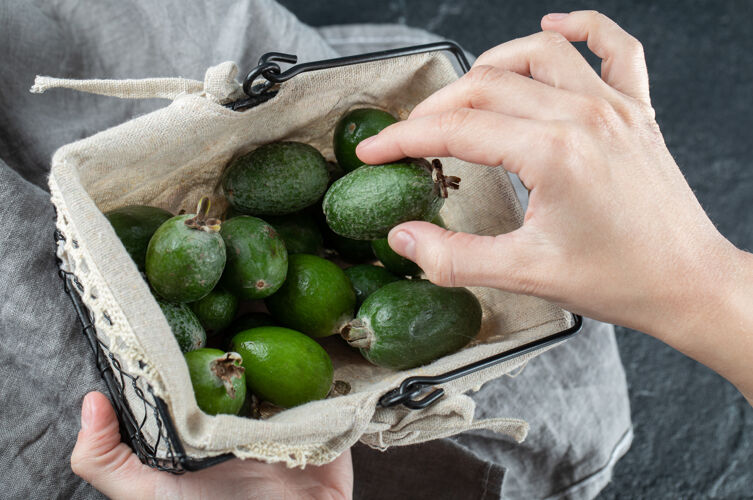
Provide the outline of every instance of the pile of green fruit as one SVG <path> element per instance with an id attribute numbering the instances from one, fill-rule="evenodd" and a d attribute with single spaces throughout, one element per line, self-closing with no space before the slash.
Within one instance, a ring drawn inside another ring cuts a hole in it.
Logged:
<path id="1" fill-rule="evenodd" d="M 405 369 L 423 365 L 463 347 L 479 332 L 482 312 L 478 300 L 465 288 L 443 288 L 415 277 L 422 273 L 417 265 L 393 252 L 385 239 L 390 229 L 403 221 L 424 220 L 442 224 L 438 214 L 449 189 L 457 189 L 460 179 L 443 175 L 440 162 L 407 158 L 394 164 L 363 165 L 355 154 L 356 144 L 396 121 L 392 115 L 376 109 L 356 109 L 341 118 L 334 131 L 334 148 L 337 164 L 327 161 L 313 146 L 295 142 L 270 143 L 233 159 L 223 173 L 220 187 L 230 207 L 222 220 L 209 216 L 209 198 L 200 199 L 195 214 L 176 214 L 150 206 L 127 206 L 105 214 L 137 266 L 143 272 L 185 357 L 198 405 L 206 413 L 258 415 L 258 401 L 284 409 L 327 397 L 333 389 L 333 365 L 325 349 L 314 339 L 339 334 L 373 364 L 394 369 Z M 377 257 L 383 266 L 373 265 Z"/>

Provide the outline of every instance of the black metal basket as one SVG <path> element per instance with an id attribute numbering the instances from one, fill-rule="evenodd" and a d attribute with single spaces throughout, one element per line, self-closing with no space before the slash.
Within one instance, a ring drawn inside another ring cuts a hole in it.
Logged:
<path id="1" fill-rule="evenodd" d="M 174 473 L 204 469 L 232 458 L 231 454 L 199 459 L 188 457 L 176 431 L 165 402 L 154 394 L 149 383 L 143 384 L 147 391 L 138 385 L 139 378 L 122 369 L 117 358 L 97 336 L 93 318 L 81 298 L 85 289 L 75 275 L 65 270 L 62 262 L 58 259 L 60 276 L 94 354 L 96 364 L 107 386 L 120 423 L 121 436 L 131 447 L 142 462 L 154 468 Z M 467 72 L 470 66 L 461 47 L 452 40 L 294 65 L 283 72 L 277 62 L 296 64 L 298 58 L 294 55 L 272 52 L 262 56 L 257 67 L 249 72 L 242 84 L 247 97 L 225 105 L 236 111 L 248 109 L 267 101 L 276 95 L 276 86 L 303 72 L 430 52 L 446 50 L 454 55 L 462 71 Z M 437 376 L 418 376 L 406 378 L 400 385 L 384 394 L 377 403 L 384 408 L 401 404 L 410 409 L 419 410 L 430 405 L 443 396 L 444 390 L 436 386 L 567 339 L 580 331 L 583 318 L 573 314 L 574 323 L 572 327 L 543 338 Z M 132 389 L 143 408 L 144 417 L 138 421 L 125 393 L 128 386 Z M 150 444 L 143 433 L 144 427 L 150 417 L 154 419 L 157 436 L 156 442 Z M 65 239 L 65 235 L 57 229 L 54 234 L 56 245 Z M 266 81 L 253 83 L 261 76 Z M 160 444 L 165 451 L 158 455 Z"/>

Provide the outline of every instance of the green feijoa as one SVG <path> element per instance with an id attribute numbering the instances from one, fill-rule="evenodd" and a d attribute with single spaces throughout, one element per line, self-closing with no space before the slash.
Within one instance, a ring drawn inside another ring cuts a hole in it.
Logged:
<path id="1" fill-rule="evenodd" d="M 231 352 L 226 353 L 218 349 L 204 348 L 184 354 L 197 403 L 200 409 L 209 415 L 224 414 L 238 414 L 246 399 L 246 380 L 241 356 L 237 353 Z"/>
<path id="2" fill-rule="evenodd" d="M 283 240 L 273 227 L 262 220 L 251 216 L 238 216 L 224 222 L 220 233 L 227 248 L 227 261 L 221 282 L 224 287 L 240 298 L 248 300 L 267 297 L 279 289 L 285 279 L 288 266 L 288 256 Z"/>
<path id="3" fill-rule="evenodd" d="M 242 331 L 263 326 L 278 326 L 278 324 L 270 314 L 263 312 L 250 312 L 236 318 L 225 331 L 225 335 L 231 337 Z"/>
<path id="4" fill-rule="evenodd" d="M 400 278 L 396 276 L 383 267 L 365 264 L 348 267 L 344 271 L 350 280 L 356 294 L 357 306 L 360 306 L 367 297 L 382 287 L 389 283 L 400 280 Z"/>
<path id="5" fill-rule="evenodd" d="M 436 217 L 444 201 L 448 188 L 457 188 L 460 179 L 453 177 L 445 177 L 441 171 L 441 165 L 436 159 L 430 166 L 427 161 L 414 159 L 406 162 L 381 165 L 369 165 L 360 167 L 333 183 L 325 195 L 322 206 L 329 226 L 334 232 L 346 237 L 359 240 L 371 240 L 385 238 L 390 229 L 400 223 L 412 220 L 431 220 Z"/>
<path id="6" fill-rule="evenodd" d="M 386 268 L 393 273 L 400 276 L 417 276 L 423 272 L 419 266 L 412 261 L 401 256 L 394 251 L 389 245 L 387 238 L 371 241 L 372 249 L 375 255 L 384 266 Z"/>
<path id="7" fill-rule="evenodd" d="M 270 326 L 245 330 L 234 336 L 231 342 L 232 350 L 239 353 L 243 359 L 248 387 L 259 398 L 285 408 L 289 408 L 326 397 L 333 383 L 333 366 L 327 352 L 315 341 L 300 332 L 286 328 Z"/>
<path id="8" fill-rule="evenodd" d="M 181 303 L 172 303 L 156 298 L 157 302 L 161 309 L 177 341 L 182 352 L 186 353 L 204 347 L 206 343 L 206 333 L 199 320 L 189 307 L 185 304 Z"/>
<path id="9" fill-rule="evenodd" d="M 213 289 L 222 275 L 226 259 L 225 245 L 219 233 L 220 223 L 218 219 L 205 217 L 209 207 L 209 200 L 203 197 L 197 210 L 197 215 L 179 215 L 168 220 L 159 227 L 150 240 L 147 250 L 145 267 L 148 280 L 152 287 L 159 296 L 171 302 L 192 302 L 201 299 Z"/>
<path id="10" fill-rule="evenodd" d="M 356 300 L 354 291 L 347 276 L 336 264 L 317 256 L 305 254 L 297 254 L 290 257 L 287 279 L 277 292 L 266 299 L 265 303 L 275 319 L 283 325 L 303 332 L 313 337 L 322 337 L 338 333 L 343 325 L 353 318 Z"/>
<path id="11" fill-rule="evenodd" d="M 319 151 L 306 144 L 295 142 L 277 142 L 262 146 L 231 161 L 222 176 L 222 189 L 228 201 L 238 212 L 255 215 L 282 215 L 298 211 L 316 202 L 326 190 L 329 179 L 326 161 Z"/>
<path id="12" fill-rule="evenodd" d="M 342 116 L 335 126 L 333 137 L 333 149 L 339 165 L 346 171 L 352 171 L 364 164 L 356 155 L 356 147 L 363 139 L 375 135 L 388 126 L 397 122 L 396 118 L 388 112 L 371 108 L 354 109 Z"/>
<path id="13" fill-rule="evenodd" d="M 166 221 L 172 217 L 171 213 L 163 209 L 150 206 L 133 205 L 114 209 L 104 214 L 112 226 L 128 253 L 141 271 L 145 270 L 145 261 L 148 244 L 155 231 Z"/>
<path id="14" fill-rule="evenodd" d="M 283 238 L 288 254 L 306 253 L 311 254 L 317 254 L 323 249 L 323 238 L 318 226 L 312 215 L 306 211 L 282 216 L 267 216 L 263 219 L 274 227 L 278 234 Z"/>
<path id="15" fill-rule="evenodd" d="M 190 307 L 199 320 L 206 331 L 210 335 L 220 331 L 227 327 L 232 321 L 236 314 L 238 309 L 238 298 L 233 294 L 223 288 L 218 286 L 207 295 L 198 301 L 191 303 Z"/>
<path id="16" fill-rule="evenodd" d="M 364 240 L 355 240 L 341 236 L 333 232 L 328 226 L 320 203 L 318 206 L 312 207 L 317 209 L 316 211 L 312 210 L 311 211 L 323 235 L 324 244 L 327 249 L 335 250 L 338 256 L 347 262 L 355 264 L 374 261 L 374 256 L 369 242 Z"/>
<path id="17" fill-rule="evenodd" d="M 412 261 L 401 256 L 392 249 L 389 244 L 387 238 L 371 241 L 372 250 L 374 254 L 387 269 L 393 273 L 400 276 L 418 276 L 423 272 L 418 265 Z M 445 223 L 441 217 L 438 215 L 429 222 L 446 229 Z"/>
<path id="18" fill-rule="evenodd" d="M 374 365 L 395 369 L 407 369 L 423 365 L 456 351 L 463 347 L 478 334 L 481 326 L 482 310 L 478 300 L 468 289 L 439 287 L 425 280 L 402 280 L 385 285 L 367 298 L 359 310 L 357 317 L 344 327 L 341 334 L 353 347 L 359 348 L 363 356 Z"/>

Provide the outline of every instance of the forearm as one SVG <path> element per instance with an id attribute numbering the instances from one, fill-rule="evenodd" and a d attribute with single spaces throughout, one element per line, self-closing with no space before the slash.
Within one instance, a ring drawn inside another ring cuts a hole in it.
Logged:
<path id="1" fill-rule="evenodd" d="M 683 284 L 693 283 L 683 293 L 686 297 L 674 309 L 669 308 L 666 312 L 664 321 L 658 321 L 655 328 L 647 327 L 645 331 L 715 371 L 735 385 L 753 406 L 753 254 L 741 251 L 729 245 L 729 249 L 714 257 L 715 262 L 709 262 L 708 268 L 700 272 L 701 277 L 683 277 Z"/>

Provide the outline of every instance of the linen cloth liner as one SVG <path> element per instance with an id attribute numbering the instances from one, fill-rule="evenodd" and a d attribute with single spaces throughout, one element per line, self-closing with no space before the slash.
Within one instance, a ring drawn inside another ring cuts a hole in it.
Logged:
<path id="1" fill-rule="evenodd" d="M 442 373 L 572 326 L 570 314 L 540 299 L 484 288 L 472 288 L 484 308 L 482 331 L 473 346 L 417 369 L 396 372 L 372 366 L 336 339 L 324 340 L 335 366 L 335 378 L 352 384 L 350 395 L 312 402 L 262 421 L 227 415 L 208 416 L 197 408 L 183 356 L 156 302 L 102 212 L 128 204 L 146 204 L 192 213 L 199 196 L 210 195 L 216 216 L 227 206 L 219 190 L 220 174 L 231 157 L 275 140 L 294 140 L 311 144 L 332 160 L 331 132 L 342 113 L 354 107 L 380 106 L 403 119 L 422 99 L 458 78 L 450 61 L 435 52 L 300 74 L 282 85 L 276 98 L 240 114 L 220 105 L 242 95 L 234 63 L 226 62 L 209 69 L 203 82 L 174 78 L 118 81 L 108 80 L 79 81 L 38 77 L 31 92 L 61 87 L 120 97 L 161 97 L 174 99 L 171 105 L 59 149 L 54 155 L 50 183 L 52 199 L 58 211 L 58 226 L 67 237 L 58 252 L 85 287 L 83 299 L 94 316 L 98 334 L 128 372 L 140 376 L 139 387 L 146 392 L 146 381 L 167 404 L 187 453 L 197 458 L 231 452 L 238 456 L 297 465 L 328 463 L 358 440 L 376 448 L 405 445 L 452 435 L 470 429 L 488 428 L 522 441 L 528 424 L 516 418 L 495 418 L 473 422 L 475 404 L 464 392 L 479 388 L 485 382 L 520 367 L 543 349 L 443 385 L 447 394 L 436 404 L 421 411 L 375 407 L 380 396 L 409 376 Z M 522 223 L 522 211 L 506 172 L 449 158 L 442 159 L 447 174 L 462 177 L 461 189 L 451 193 L 440 213 L 450 229 L 488 235 L 510 232 Z M 137 420 L 146 412 L 132 388 L 127 387 L 127 397 Z M 158 431 L 148 419 L 144 431 L 149 441 L 155 442 Z"/>

